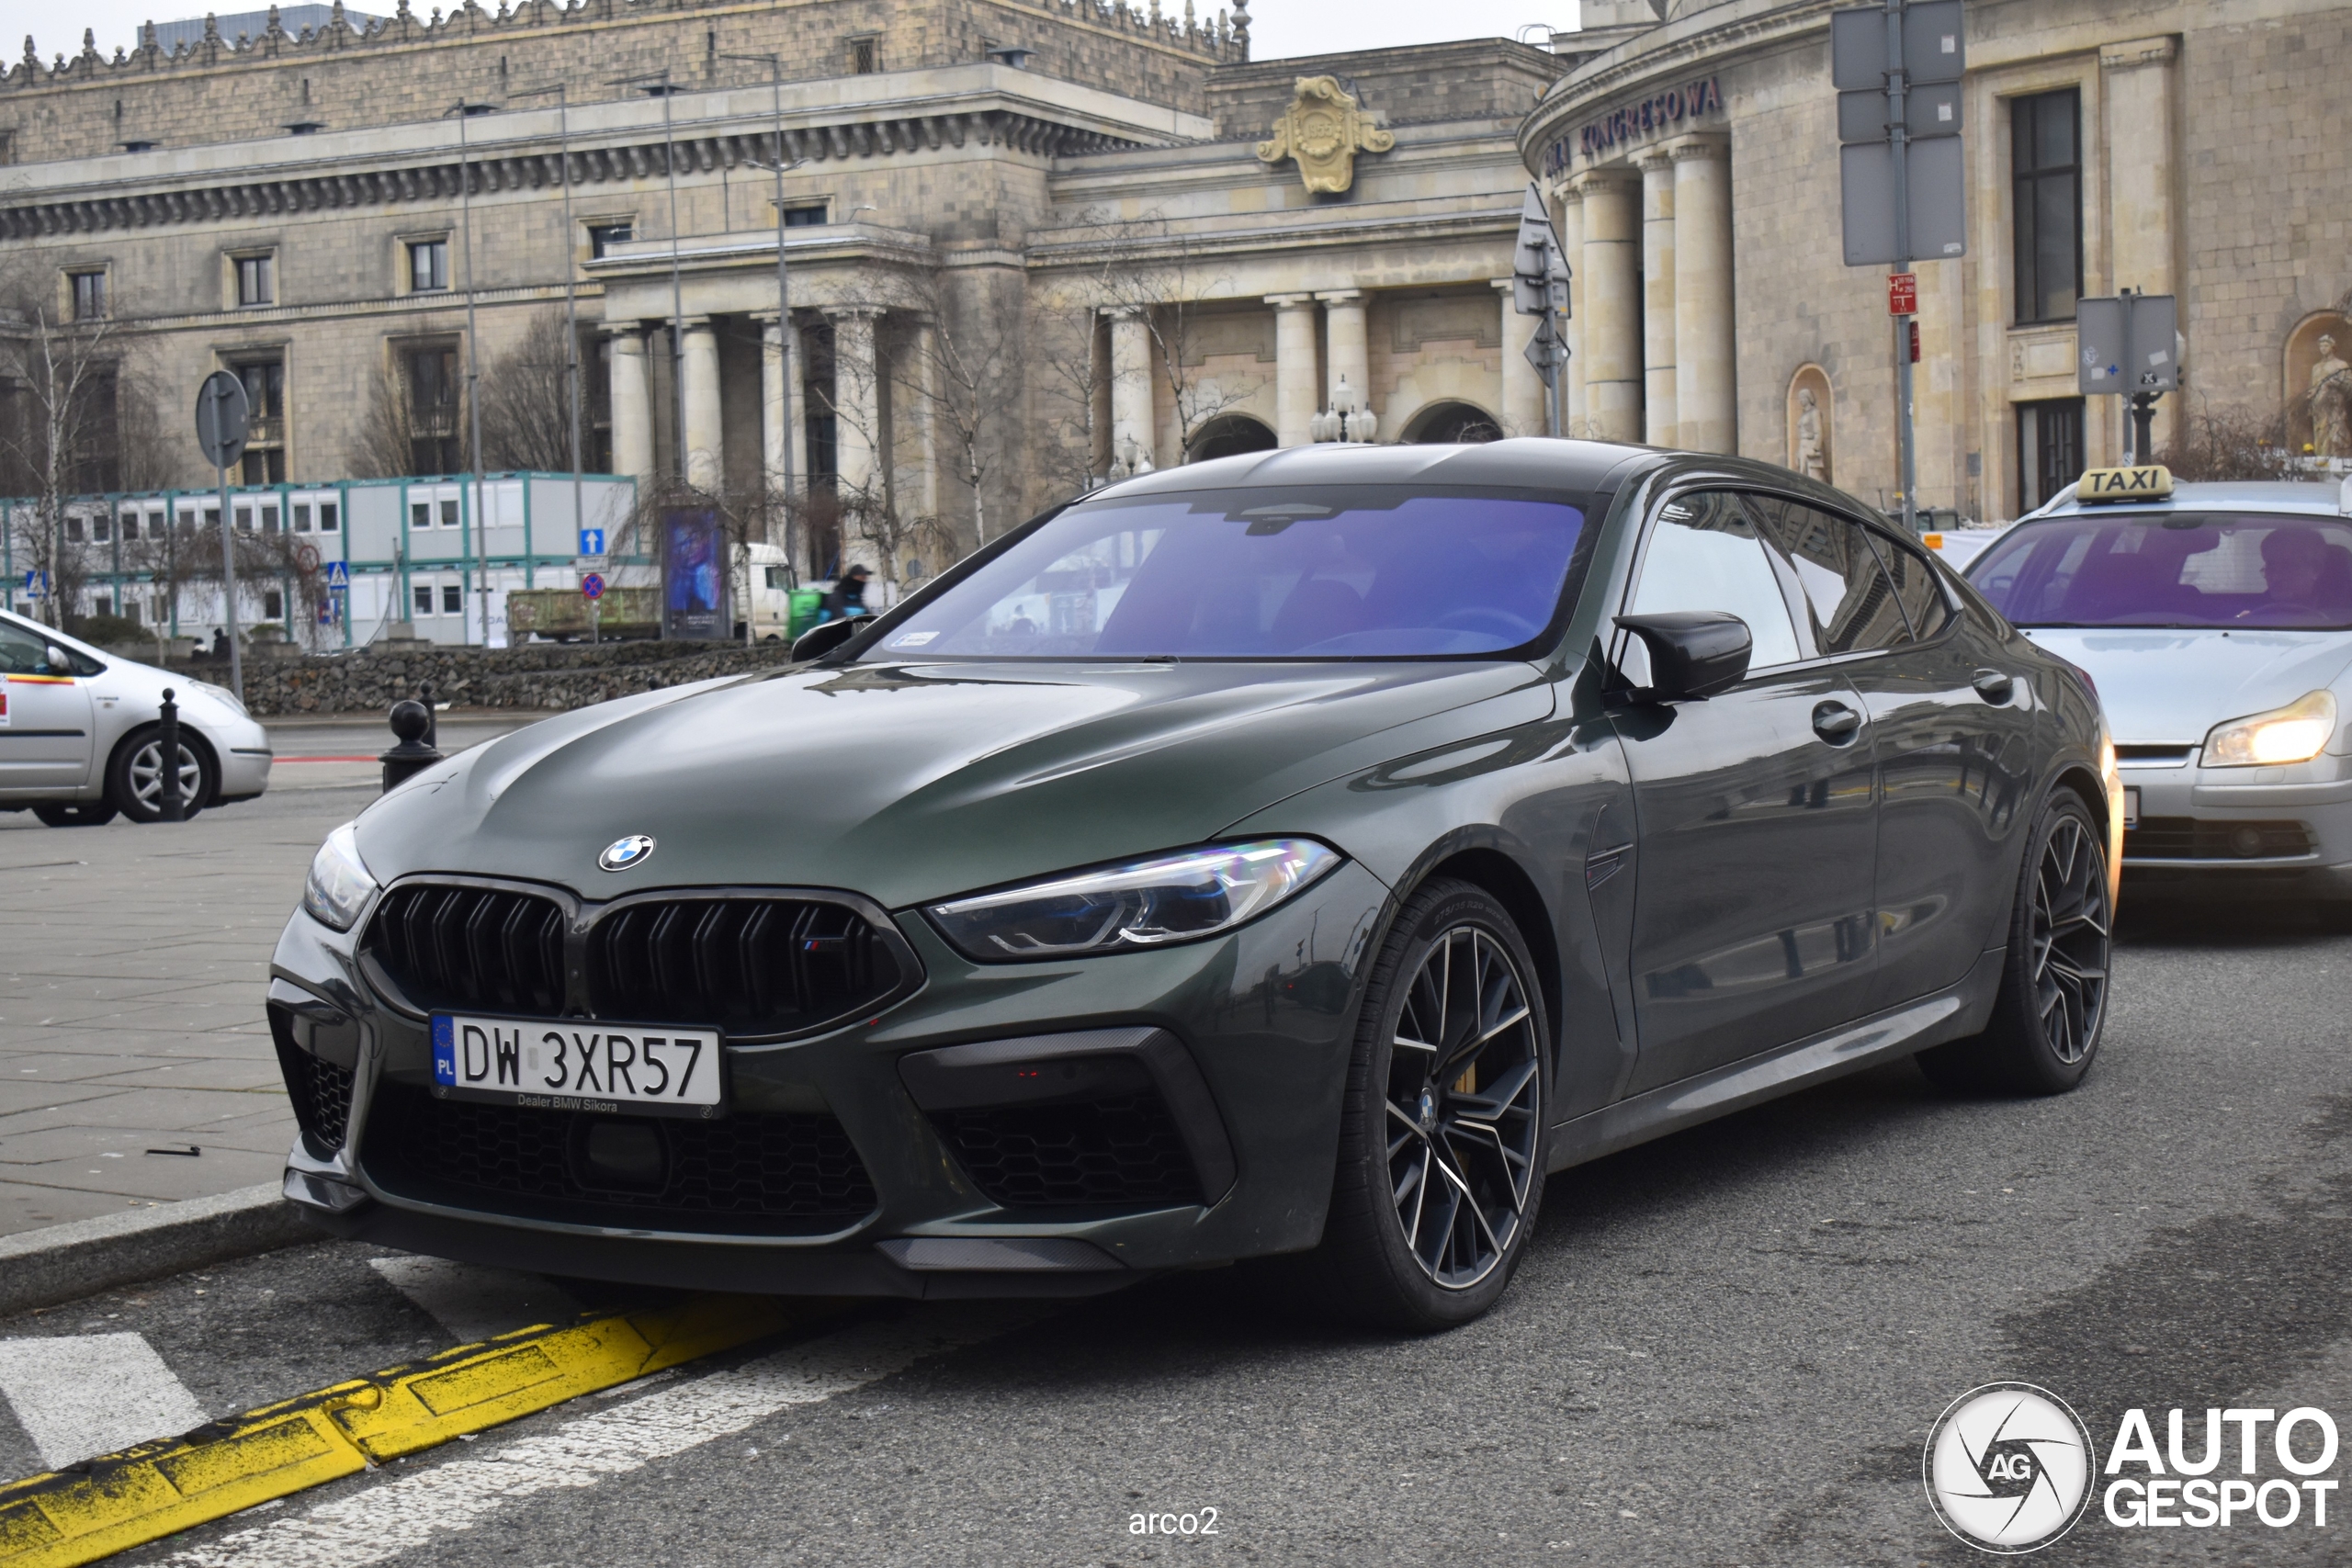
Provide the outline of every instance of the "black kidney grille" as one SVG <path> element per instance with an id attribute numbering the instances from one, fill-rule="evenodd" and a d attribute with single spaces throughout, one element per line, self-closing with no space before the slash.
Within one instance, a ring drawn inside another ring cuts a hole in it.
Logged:
<path id="1" fill-rule="evenodd" d="M 1201 1185 L 1179 1132 L 1157 1091 L 1089 1101 L 937 1112 L 933 1120 L 973 1181 L 990 1201 L 1011 1208 L 1086 1206 L 1121 1207 L 1201 1202 Z"/>
<path id="2" fill-rule="evenodd" d="M 362 1158 L 369 1175 L 391 1192 L 480 1212 L 683 1231 L 785 1233 L 833 1230 L 873 1211 L 878 1197 L 864 1165 L 837 1119 L 823 1113 L 740 1112 L 707 1122 L 648 1118 L 638 1124 L 655 1128 L 664 1148 L 661 1187 L 623 1193 L 583 1183 L 578 1148 L 591 1122 L 606 1119 L 578 1113 L 436 1099 L 412 1085 L 381 1084 L 366 1129 Z"/>
<path id="3" fill-rule="evenodd" d="M 515 891 L 425 884 L 402 886 L 385 896 L 369 924 L 364 948 L 411 1002 L 426 1010 L 467 1008 L 554 1016 L 561 1011 L 564 996 L 564 913 L 555 900 Z"/>
<path id="4" fill-rule="evenodd" d="M 303 1134 L 320 1156 L 331 1156 L 345 1142 L 354 1084 L 354 1073 L 279 1039 L 277 1049 L 289 1100 Z"/>
<path id="5" fill-rule="evenodd" d="M 738 1036 L 776 1033 L 825 1021 L 879 1000 L 897 988 L 901 976 L 888 948 L 862 916 L 843 906 L 792 899 L 681 899 L 628 904 L 608 913 L 591 929 L 588 960 L 588 986 L 592 1009 L 601 1018 L 709 1025 Z"/>

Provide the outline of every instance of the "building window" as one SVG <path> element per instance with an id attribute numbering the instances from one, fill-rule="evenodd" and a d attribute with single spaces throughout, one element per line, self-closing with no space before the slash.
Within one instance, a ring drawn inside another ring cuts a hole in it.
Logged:
<path id="1" fill-rule="evenodd" d="M 83 519 L 78 516 L 69 515 L 64 519 L 63 527 L 64 537 L 68 542 L 80 543 L 83 539 Z"/>
<path id="2" fill-rule="evenodd" d="M 338 504 L 332 502 L 322 502 L 318 509 L 318 532 L 322 534 L 335 534 L 339 527 Z"/>
<path id="3" fill-rule="evenodd" d="M 462 588 L 457 584 L 444 584 L 442 588 L 442 614 L 455 616 L 463 613 Z"/>
<path id="4" fill-rule="evenodd" d="M 282 356 L 238 362 L 230 367 L 244 386 L 250 415 L 247 443 L 241 467 L 242 481 L 248 484 L 284 483 L 286 473 L 285 365 Z"/>
<path id="5" fill-rule="evenodd" d="M 850 65 L 852 73 L 860 74 L 876 73 L 880 71 L 879 39 L 872 37 L 849 39 Z"/>
<path id="6" fill-rule="evenodd" d="M 126 542 L 136 542 L 140 536 L 138 513 L 127 511 L 120 514 L 120 538 Z"/>
<path id="7" fill-rule="evenodd" d="M 2019 514 L 2043 504 L 2064 487 L 2076 481 L 2083 472 L 2085 401 L 2081 397 L 2019 403 L 2016 407 L 2018 459 Z"/>
<path id="8" fill-rule="evenodd" d="M 264 620 L 281 620 L 285 615 L 283 595 L 281 591 L 266 591 L 264 595 Z"/>
<path id="9" fill-rule="evenodd" d="M 276 303 L 274 253 L 263 254 L 235 257 L 237 302 L 240 307 L 267 306 Z"/>
<path id="10" fill-rule="evenodd" d="M 439 502 L 440 523 L 441 527 L 453 529 L 460 526 L 460 502 L 454 498 L 445 498 Z"/>
<path id="11" fill-rule="evenodd" d="M 92 539 L 94 543 L 107 543 L 111 541 L 111 517 L 107 514 L 93 515 L 91 522 L 92 531 Z"/>
<path id="12" fill-rule="evenodd" d="M 419 293 L 447 290 L 449 287 L 448 258 L 448 243 L 446 238 L 409 243 L 408 247 L 411 291 Z"/>
<path id="13" fill-rule="evenodd" d="M 459 472 L 464 467 L 459 438 L 458 409 L 460 391 L 457 348 L 453 344 L 411 348 L 405 354 L 413 475 L 435 475 Z"/>
<path id="14" fill-rule="evenodd" d="M 104 319 L 107 314 L 107 275 L 102 269 L 70 273 L 74 320 L 95 321 Z"/>
<path id="15" fill-rule="evenodd" d="M 611 247 L 633 240 L 633 223 L 628 220 L 589 225 L 588 231 L 592 258 L 601 258 L 608 254 Z"/>
<path id="16" fill-rule="evenodd" d="M 415 585 L 413 590 L 413 600 L 415 616 L 429 617 L 435 614 L 434 591 L 432 585 Z"/>
<path id="17" fill-rule="evenodd" d="M 2017 321 L 2022 323 L 2072 320 L 2082 282 L 2082 228 L 2078 88 L 2012 99 L 2013 231 Z"/>
<path id="18" fill-rule="evenodd" d="M 311 530 L 311 511 L 309 503 L 298 502 L 291 504 L 291 532 L 298 534 L 309 534 Z"/>
<path id="19" fill-rule="evenodd" d="M 828 204 L 821 202 L 813 204 L 786 207 L 784 214 L 785 226 L 791 227 L 821 226 L 827 222 Z"/>

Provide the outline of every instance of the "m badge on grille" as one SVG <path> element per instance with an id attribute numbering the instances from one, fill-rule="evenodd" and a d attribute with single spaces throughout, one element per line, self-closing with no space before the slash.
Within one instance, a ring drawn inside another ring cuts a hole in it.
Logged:
<path id="1" fill-rule="evenodd" d="M 597 859 L 599 866 L 609 873 L 628 870 L 650 857 L 656 846 L 656 841 L 650 835 L 636 834 L 618 840 L 605 849 Z"/>

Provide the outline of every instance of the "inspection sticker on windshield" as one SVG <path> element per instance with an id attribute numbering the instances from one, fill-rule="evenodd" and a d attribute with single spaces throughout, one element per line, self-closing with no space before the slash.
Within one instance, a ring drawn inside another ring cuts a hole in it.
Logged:
<path id="1" fill-rule="evenodd" d="M 435 1095 L 549 1110 L 644 1113 L 709 1118 L 718 1116 L 723 1101 L 720 1038 L 717 1031 L 574 1021 L 563 1022 L 435 1014 L 432 1020 L 434 1084 Z"/>

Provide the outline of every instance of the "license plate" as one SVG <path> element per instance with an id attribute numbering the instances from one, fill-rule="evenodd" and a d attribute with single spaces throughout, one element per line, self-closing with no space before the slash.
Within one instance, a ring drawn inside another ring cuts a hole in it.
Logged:
<path id="1" fill-rule="evenodd" d="M 2123 823 L 2126 829 L 2135 829 L 2139 826 L 2141 792 L 2137 787 L 2126 786 L 2122 789 L 2123 800 Z"/>
<path id="2" fill-rule="evenodd" d="M 724 1100 L 720 1037 L 717 1031 L 652 1025 L 566 1022 L 435 1014 L 431 1021 L 435 1089 L 441 1096 L 547 1109 L 713 1118 L 719 1115 Z"/>

